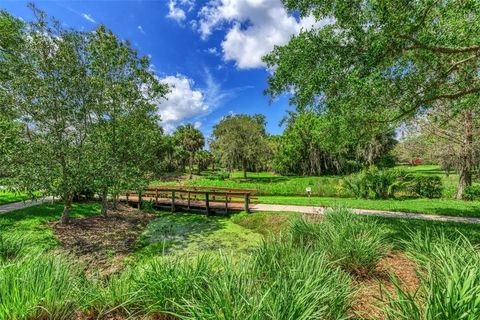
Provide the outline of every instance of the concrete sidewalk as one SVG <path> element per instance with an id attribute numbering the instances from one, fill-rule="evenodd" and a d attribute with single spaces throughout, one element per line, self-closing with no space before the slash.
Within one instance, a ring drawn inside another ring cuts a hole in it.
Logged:
<path id="1" fill-rule="evenodd" d="M 2 205 L 0 205 L 0 214 L 2 214 L 13 211 L 21 209 L 38 205 L 48 202 L 52 202 L 52 197 L 44 197 L 46 198 L 41 198 L 34 200 L 29 200 L 18 202 Z"/>
<path id="2" fill-rule="evenodd" d="M 391 218 L 398 218 L 417 219 L 434 221 L 468 223 L 480 223 L 480 218 L 470 217 L 461 217 L 437 215 L 432 215 L 413 213 L 375 210 L 361 209 L 350 209 L 354 212 L 361 215 L 375 216 Z M 267 211 L 278 212 L 296 212 L 310 214 L 323 214 L 328 207 L 302 206 L 292 205 L 259 204 L 256 204 L 251 210 L 253 212 Z"/>

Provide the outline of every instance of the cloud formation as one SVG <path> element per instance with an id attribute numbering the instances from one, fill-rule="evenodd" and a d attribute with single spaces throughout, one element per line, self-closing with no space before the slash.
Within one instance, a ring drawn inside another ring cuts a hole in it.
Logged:
<path id="1" fill-rule="evenodd" d="M 194 5 L 194 0 L 169 0 L 168 5 L 169 11 L 166 17 L 171 19 L 174 20 L 180 24 L 184 23 L 183 22 L 186 18 L 186 10 L 187 12 L 192 10 Z"/>
<path id="2" fill-rule="evenodd" d="M 93 18 L 91 14 L 83 13 L 81 13 L 81 16 L 86 20 L 92 23 L 95 23 L 96 22 Z"/>
<path id="3" fill-rule="evenodd" d="M 312 16 L 298 20 L 287 12 L 280 0 L 212 0 L 199 11 L 200 20 L 197 28 L 202 38 L 207 39 L 215 29 L 227 28 L 227 32 L 221 44 L 224 61 L 234 61 L 238 69 L 245 69 L 266 67 L 260 58 L 272 50 L 275 45 L 282 45 L 287 43 L 292 35 L 298 34 L 302 29 L 308 29 L 315 26 L 315 20 Z"/>
<path id="4" fill-rule="evenodd" d="M 194 121 L 196 126 L 200 127 L 202 123 L 201 119 L 223 105 L 226 101 L 234 97 L 240 91 L 252 88 L 250 87 L 242 87 L 224 90 L 221 86 L 214 78 L 208 69 L 204 70 L 205 80 L 205 87 L 200 88 L 195 84 L 194 80 L 184 75 L 178 74 L 174 76 L 170 75 L 159 79 L 162 83 L 169 85 L 170 91 L 167 95 L 167 100 L 162 100 L 158 105 L 159 113 L 162 120 L 162 125 L 166 132 L 171 132 L 178 125 L 186 121 Z"/>

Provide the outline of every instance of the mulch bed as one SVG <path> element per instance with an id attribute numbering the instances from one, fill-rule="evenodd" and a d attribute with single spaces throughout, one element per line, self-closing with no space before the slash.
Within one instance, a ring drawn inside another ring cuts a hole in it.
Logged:
<path id="1" fill-rule="evenodd" d="M 139 236 L 150 221 L 157 217 L 153 214 L 137 210 L 133 208 L 125 206 L 119 206 L 117 210 L 109 210 L 107 217 L 97 216 L 93 216 L 75 219 L 71 219 L 70 223 L 66 225 L 59 224 L 58 222 L 52 222 L 51 225 L 55 234 L 65 249 L 87 264 L 87 270 L 97 269 L 104 273 L 108 273 L 116 271 L 121 265 L 122 260 L 130 253 L 134 250 Z"/>
<path id="2" fill-rule="evenodd" d="M 420 282 L 416 271 L 417 267 L 415 263 L 411 260 L 402 252 L 392 252 L 381 260 L 378 265 L 376 271 L 371 277 L 359 279 L 353 283 L 356 287 L 358 284 L 361 288 L 356 303 L 352 309 L 359 314 L 365 319 L 384 319 L 381 309 L 382 300 L 386 298 L 384 294 L 386 291 L 395 296 L 396 289 L 390 279 L 392 275 L 397 277 L 403 290 L 410 292 L 414 292 L 418 289 Z"/>

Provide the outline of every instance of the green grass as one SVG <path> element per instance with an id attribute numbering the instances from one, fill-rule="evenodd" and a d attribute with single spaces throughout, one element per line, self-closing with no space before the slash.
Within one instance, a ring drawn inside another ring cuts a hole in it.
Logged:
<path id="1" fill-rule="evenodd" d="M 181 184 L 187 185 L 202 186 L 237 188 L 257 189 L 259 195 L 306 195 L 306 187 L 312 187 L 312 194 L 326 196 L 338 197 L 347 196 L 341 186 L 341 176 L 304 177 L 296 176 L 281 176 L 270 173 L 249 173 L 248 178 L 239 177 L 240 173 L 234 173 L 230 179 L 222 180 L 212 180 L 205 177 L 182 181 Z M 176 185 L 180 183 L 174 182 L 163 183 L 159 181 L 153 181 L 151 185 Z"/>
<path id="2" fill-rule="evenodd" d="M 57 246 L 57 241 L 53 233 L 52 229 L 48 227 L 47 223 L 53 221 L 59 220 L 64 206 L 60 203 L 48 204 L 30 207 L 0 215 L 0 233 L 9 236 L 20 236 L 28 239 L 28 242 L 31 247 L 47 249 Z M 91 215 L 95 215 L 100 213 L 100 205 L 96 203 L 73 204 L 71 215 L 72 218 L 84 217 Z"/>
<path id="3" fill-rule="evenodd" d="M 31 198 L 27 195 L 23 193 L 12 192 L 4 190 L 0 190 L 0 205 L 28 200 Z"/>
<path id="4" fill-rule="evenodd" d="M 343 206 L 351 208 L 406 212 L 430 214 L 437 215 L 459 216 L 470 217 L 480 217 L 480 201 L 465 201 L 449 199 L 415 199 L 393 200 L 381 200 L 349 198 L 315 197 L 294 197 L 272 196 L 260 196 L 258 203 L 267 204 L 299 205 L 312 206 Z"/>
<path id="5" fill-rule="evenodd" d="M 377 217 L 365 216 L 364 219 L 375 223 L 385 231 L 385 235 L 388 240 L 387 242 L 394 244 L 397 249 L 403 249 L 404 241 L 409 239 L 412 232 L 417 231 L 421 233 L 433 232 L 449 234 L 455 236 L 462 234 L 471 242 L 476 244 L 480 244 L 480 224 L 458 223 L 435 221 L 430 221 L 415 219 L 406 219 Z M 301 213 L 283 212 L 256 212 L 254 213 L 241 215 L 232 217 L 232 220 L 244 227 L 266 235 L 270 234 L 270 230 L 276 230 L 276 234 L 285 233 L 289 225 L 289 221 L 301 216 Z M 278 221 L 283 221 L 280 227 Z"/>

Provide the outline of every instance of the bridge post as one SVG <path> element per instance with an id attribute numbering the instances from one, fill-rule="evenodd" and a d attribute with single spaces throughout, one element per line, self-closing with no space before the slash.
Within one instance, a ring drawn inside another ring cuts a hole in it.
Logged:
<path id="1" fill-rule="evenodd" d="M 155 197 L 156 195 L 155 200 L 155 201 L 158 206 L 158 200 L 159 196 L 158 187 L 156 187 L 156 193 Z"/>
<path id="2" fill-rule="evenodd" d="M 191 196 L 190 191 L 188 191 L 188 209 L 190 209 L 190 208 L 191 198 L 190 200 Z"/>
<path id="3" fill-rule="evenodd" d="M 140 209 L 141 209 L 142 197 L 142 191 L 139 191 L 138 194 L 138 204 L 137 208 Z"/>
<path id="4" fill-rule="evenodd" d="M 249 193 L 245 193 L 244 208 L 244 210 L 248 213 L 250 213 L 249 207 L 250 195 Z"/>
<path id="5" fill-rule="evenodd" d="M 209 198 L 209 193 L 207 192 L 206 191 L 205 195 L 206 211 L 207 215 L 210 215 Z"/>
<path id="6" fill-rule="evenodd" d="M 172 191 L 171 207 L 171 212 L 175 212 L 175 191 Z"/>

